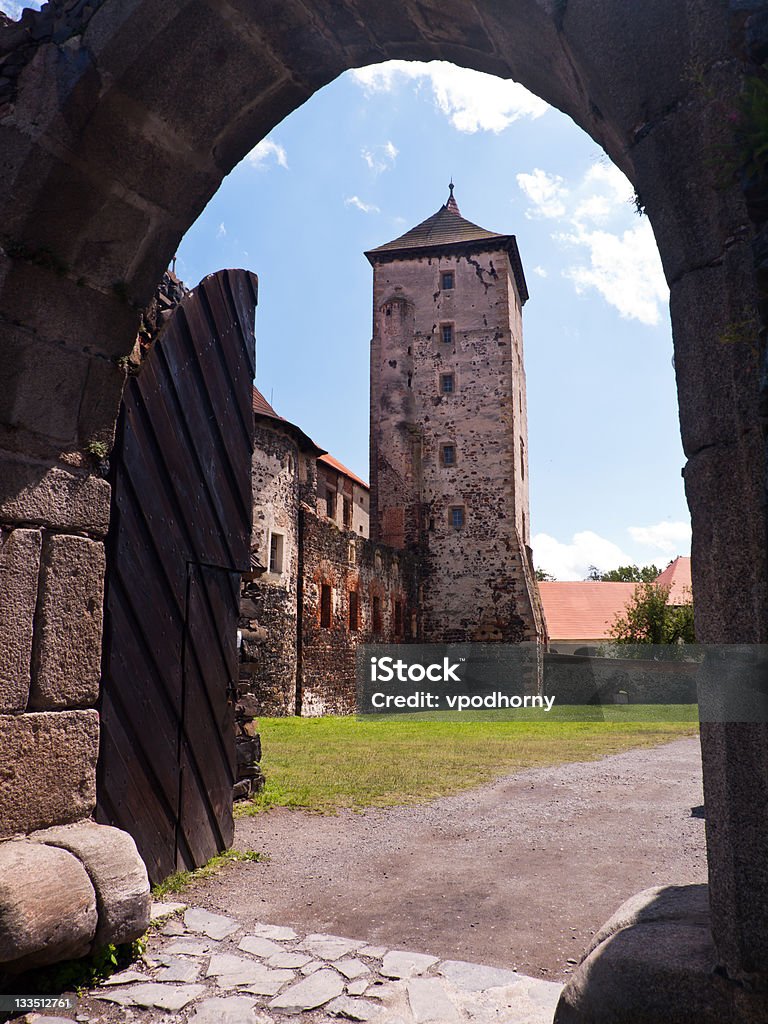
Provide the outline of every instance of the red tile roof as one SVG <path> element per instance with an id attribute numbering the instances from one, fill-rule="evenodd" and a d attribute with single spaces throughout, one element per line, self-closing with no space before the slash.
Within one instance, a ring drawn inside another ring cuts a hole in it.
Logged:
<path id="1" fill-rule="evenodd" d="M 656 582 L 663 586 L 669 586 L 670 590 L 668 601 L 668 605 L 679 605 L 691 603 L 692 595 L 691 558 L 686 556 L 678 556 L 657 578 Z"/>
<path id="2" fill-rule="evenodd" d="M 255 413 L 277 419 L 283 420 L 284 418 L 278 415 L 274 409 L 259 390 L 254 386 L 252 390 L 252 408 Z"/>
<path id="3" fill-rule="evenodd" d="M 326 453 L 317 460 L 324 463 L 338 472 L 348 477 L 366 490 L 369 490 L 369 485 L 363 480 L 346 467 L 332 456 Z"/>
<path id="4" fill-rule="evenodd" d="M 609 639 L 609 631 L 616 617 L 622 614 L 636 587 L 636 583 L 586 581 L 572 582 L 549 581 L 538 584 L 544 609 L 548 635 L 551 641 L 580 640 L 600 641 Z"/>

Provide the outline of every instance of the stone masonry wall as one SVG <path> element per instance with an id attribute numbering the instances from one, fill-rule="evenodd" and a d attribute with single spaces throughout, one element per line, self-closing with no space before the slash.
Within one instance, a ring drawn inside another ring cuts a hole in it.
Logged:
<path id="1" fill-rule="evenodd" d="M 521 305 L 508 255 L 503 249 L 481 252 L 458 248 L 453 255 L 423 256 L 377 262 L 374 271 L 374 333 L 371 362 L 372 511 L 380 540 L 419 552 L 423 638 L 427 642 L 508 641 L 534 640 L 542 631 L 527 550 L 529 536 L 527 431 Z M 441 272 L 454 271 L 454 288 L 441 289 Z M 465 522 L 457 530 L 452 524 L 452 509 L 461 508 Z M 446 323 L 453 327 L 452 341 L 445 343 L 441 330 Z M 449 394 L 443 387 L 444 375 L 451 375 L 453 386 Z M 445 445 L 452 447 L 453 462 L 445 463 Z"/>
<path id="2" fill-rule="evenodd" d="M 298 589 L 298 514 L 300 485 L 299 474 L 300 452 L 298 442 L 287 430 L 274 426 L 267 420 L 256 417 L 252 480 L 253 508 L 252 562 L 257 562 L 253 579 L 243 583 L 241 606 L 241 688 L 255 697 L 255 714 L 295 714 L 297 636 L 296 629 L 296 608 Z M 270 571 L 270 539 L 274 532 L 281 538 L 282 563 L 279 572 Z"/>
<path id="3" fill-rule="evenodd" d="M 397 643 L 415 640 L 416 588 L 415 564 L 410 556 L 342 530 L 307 507 L 301 509 L 304 561 L 304 590 L 302 612 L 302 660 L 301 673 L 302 713 L 311 715 L 352 713 L 355 709 L 355 650 L 360 643 Z M 330 586 L 330 621 L 326 627 L 322 621 L 322 587 Z M 359 596 L 357 629 L 350 628 L 350 595 L 353 591 Z M 374 601 L 378 609 L 379 622 L 374 623 Z"/>

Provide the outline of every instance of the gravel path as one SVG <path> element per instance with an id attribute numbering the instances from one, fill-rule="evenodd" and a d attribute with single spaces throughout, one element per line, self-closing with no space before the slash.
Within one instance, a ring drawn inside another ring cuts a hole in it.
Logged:
<path id="1" fill-rule="evenodd" d="M 281 810 L 238 821 L 234 846 L 268 853 L 269 863 L 244 863 L 184 892 L 184 900 L 220 913 L 235 913 L 246 925 L 253 920 L 288 925 L 304 932 L 333 932 L 392 947 L 515 969 L 535 977 L 565 980 L 593 934 L 628 896 L 648 886 L 706 881 L 704 822 L 691 811 L 703 803 L 698 739 L 683 739 L 657 748 L 625 752 L 596 761 L 529 770 L 430 804 L 324 816 Z"/>

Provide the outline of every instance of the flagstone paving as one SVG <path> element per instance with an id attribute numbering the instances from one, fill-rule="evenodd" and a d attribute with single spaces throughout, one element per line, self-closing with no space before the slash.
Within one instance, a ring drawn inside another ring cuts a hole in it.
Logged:
<path id="1" fill-rule="evenodd" d="M 365 940 L 322 934 L 303 935 L 290 928 L 258 923 L 247 928 L 234 918 L 179 904 L 156 904 L 153 910 L 154 924 L 143 959 L 84 996 L 70 1018 L 30 1015 L 21 1020 L 49 1024 L 63 1020 L 88 1024 L 128 1022 L 135 1024 L 342 1024 L 352 1021 L 380 1024 L 551 1024 L 561 985 L 498 968 L 444 959 L 433 955 L 369 945 Z"/>

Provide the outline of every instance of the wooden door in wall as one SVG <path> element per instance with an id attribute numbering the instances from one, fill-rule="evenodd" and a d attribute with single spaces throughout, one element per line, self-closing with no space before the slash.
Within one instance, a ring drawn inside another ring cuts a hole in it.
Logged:
<path id="1" fill-rule="evenodd" d="M 233 705 L 236 693 L 239 574 L 249 568 L 251 530 L 252 384 L 254 373 L 254 318 L 257 294 L 256 276 L 244 271 L 222 271 L 206 279 L 180 302 L 126 388 L 111 463 L 113 491 L 107 574 L 97 818 L 132 834 L 154 884 L 176 871 L 197 867 L 232 843 L 232 795 L 235 767 Z"/>

